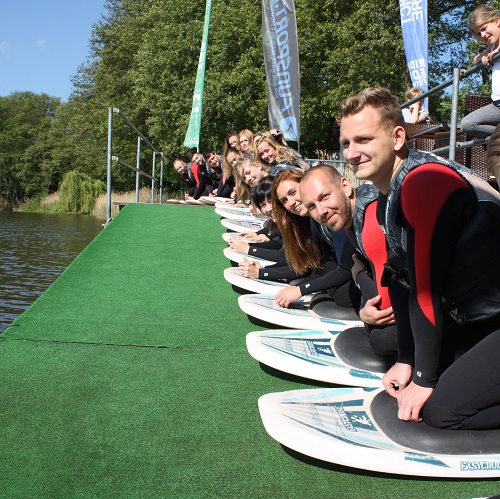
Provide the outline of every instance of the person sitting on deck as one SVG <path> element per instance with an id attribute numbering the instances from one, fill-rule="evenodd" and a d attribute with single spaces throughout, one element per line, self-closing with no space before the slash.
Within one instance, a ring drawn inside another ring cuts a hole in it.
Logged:
<path id="1" fill-rule="evenodd" d="M 378 192 L 372 184 L 364 184 L 354 190 L 348 178 L 344 177 L 334 168 L 325 164 L 320 164 L 307 171 L 299 185 L 301 199 L 312 217 L 319 223 L 326 226 L 335 232 L 347 230 L 348 236 L 353 245 L 359 252 L 353 254 L 354 264 L 352 268 L 353 278 L 362 295 L 362 304 L 359 314 L 365 326 L 373 350 L 379 357 L 396 359 L 397 353 L 397 340 L 394 314 L 387 288 L 380 285 L 386 259 L 386 240 L 376 218 L 377 198 Z"/>
<path id="2" fill-rule="evenodd" d="M 254 135 L 251 130 L 245 129 L 239 132 L 239 140 L 240 150 L 244 157 L 248 157 L 253 158 L 252 147 L 253 149 L 253 139 Z"/>
<path id="3" fill-rule="evenodd" d="M 295 167 L 305 171 L 309 168 L 309 164 L 303 160 L 299 153 L 291 148 L 283 145 L 276 141 L 271 132 L 262 132 L 254 142 L 254 157 L 271 166 L 271 175 L 275 176 L 280 170 Z"/>
<path id="4" fill-rule="evenodd" d="M 311 217 L 300 199 L 298 186 L 304 172 L 296 168 L 291 168 L 279 172 L 274 181 L 272 191 L 273 212 L 283 240 L 286 261 L 289 268 L 274 269 L 275 266 L 267 267 L 261 272 L 262 267 L 256 262 L 244 262 L 239 264 L 242 274 L 249 277 L 273 280 L 273 272 L 279 272 L 279 276 L 286 273 L 288 280 L 308 276 L 298 284 L 280 291 L 275 298 L 277 304 L 286 308 L 305 294 L 325 291 L 339 307 L 358 309 L 361 294 L 352 281 L 351 269 L 353 262 L 351 256 L 354 250 L 347 238 L 345 232 L 336 234 L 326 230 L 327 234 Z"/>
<path id="5" fill-rule="evenodd" d="M 203 153 L 203 158 L 205 161 L 205 168 L 207 172 L 206 174 L 210 181 L 214 187 L 210 195 L 214 196 L 217 191 L 222 180 L 223 173 L 222 172 L 222 161 L 220 156 L 212 149 L 206 149 Z"/>
<path id="6" fill-rule="evenodd" d="M 387 88 L 369 88 L 341 102 L 341 119 L 340 142 L 357 179 L 371 181 L 379 189 L 378 218 L 384 229 L 389 249 L 383 281 L 390 286 L 391 299 L 396 319 L 398 339 L 398 360 L 383 378 L 383 384 L 388 394 L 398 400 L 398 418 L 407 421 L 425 421 L 428 425 L 444 429 L 487 429 L 500 428 L 500 371 L 497 366 L 500 339 L 500 194 L 461 165 L 421 151 L 409 151 L 406 144 L 406 134 L 399 101 Z M 448 328 L 444 319 L 449 313 L 456 324 Z"/>
<path id="7" fill-rule="evenodd" d="M 174 160 L 173 166 L 176 171 L 183 180 L 187 185 L 188 190 L 185 195 L 185 199 L 191 199 L 196 189 L 196 180 L 190 169 L 188 167 L 186 163 L 182 159 L 176 158 L 178 159 Z"/>
<path id="8" fill-rule="evenodd" d="M 192 195 L 187 195 L 185 199 L 198 199 L 202 196 L 208 196 L 213 191 L 214 187 L 212 180 L 209 174 L 202 154 L 194 151 L 191 155 L 189 168 L 196 182 L 196 186 Z"/>

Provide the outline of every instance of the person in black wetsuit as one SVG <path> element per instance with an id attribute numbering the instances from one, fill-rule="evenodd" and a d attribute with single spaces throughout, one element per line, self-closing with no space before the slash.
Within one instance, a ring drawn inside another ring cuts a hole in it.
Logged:
<path id="1" fill-rule="evenodd" d="M 190 163 L 188 167 L 191 176 L 194 180 L 195 184 L 195 188 L 192 194 L 186 195 L 186 199 L 193 199 L 198 200 L 202 196 L 208 196 L 213 191 L 214 187 L 210 177 L 202 154 L 195 151 L 191 153 Z"/>
<path id="2" fill-rule="evenodd" d="M 497 365 L 500 344 L 500 195 L 485 182 L 460 165 L 421 151 L 408 151 L 403 118 L 398 100 L 386 88 L 369 88 L 342 102 L 340 139 L 345 155 L 359 180 L 371 180 L 379 190 L 378 217 L 384 228 L 389 248 L 384 280 L 389 285 L 398 329 L 398 360 L 385 376 L 383 382 L 386 391 L 398 400 L 398 417 L 403 420 L 424 421 L 431 426 L 454 429 L 485 429 L 500 428 L 500 370 Z M 455 323 L 448 327 L 446 319 L 449 312 Z"/>
<path id="3" fill-rule="evenodd" d="M 273 261 L 281 260 L 285 257 L 282 250 L 283 244 L 281 235 L 275 223 L 271 198 L 272 180 L 265 176 L 257 182 L 253 187 L 251 193 L 251 198 L 252 204 L 256 212 L 262 213 L 268 220 L 263 228 L 255 234 L 262 234 L 266 237 L 248 243 L 239 238 L 228 239 L 228 244 L 231 249 L 248 254 Z"/>
<path id="4" fill-rule="evenodd" d="M 280 306 L 288 307 L 305 294 L 326 291 L 340 307 L 359 308 L 360 294 L 353 282 L 351 273 L 353 248 L 344 234 L 329 233 L 326 237 L 317 223 L 311 219 L 300 199 L 298 188 L 303 172 L 295 167 L 279 172 L 274 180 L 272 192 L 273 211 L 283 239 L 287 267 L 277 265 L 260 269 L 256 262 L 244 262 L 239 264 L 244 275 L 277 281 L 278 277 L 274 278 L 274 272 L 286 273 L 288 279 L 309 276 L 297 285 L 288 287 L 277 294 L 275 299 Z M 289 274 L 295 271 L 295 276 Z"/>
<path id="5" fill-rule="evenodd" d="M 360 317 L 365 324 L 373 350 L 379 357 L 394 358 L 397 354 L 397 345 L 395 319 L 387 288 L 380 285 L 386 259 L 386 247 L 385 236 L 378 224 L 376 212 L 378 190 L 372 185 L 367 184 L 354 189 L 348 179 L 344 177 L 334 168 L 324 163 L 311 168 L 304 176 L 299 187 L 301 199 L 312 217 L 319 223 L 326 226 L 335 232 L 346 231 L 350 240 L 359 252 L 352 255 L 354 262 L 352 269 L 353 279 L 362 294 L 362 306 L 360 310 Z"/>
<path id="6" fill-rule="evenodd" d="M 196 180 L 190 169 L 188 167 L 186 163 L 182 160 L 178 158 L 178 159 L 174 160 L 173 166 L 176 171 L 186 184 L 187 186 L 187 192 L 184 198 L 188 199 L 192 198 L 194 193 L 196 189 Z"/>

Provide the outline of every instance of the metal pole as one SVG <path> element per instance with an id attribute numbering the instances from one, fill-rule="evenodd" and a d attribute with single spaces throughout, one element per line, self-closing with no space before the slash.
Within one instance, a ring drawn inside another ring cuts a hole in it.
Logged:
<path id="1" fill-rule="evenodd" d="M 160 205 L 162 202 L 163 190 L 163 186 L 164 166 L 164 155 L 162 151 L 161 156 L 160 183 Z"/>
<path id="2" fill-rule="evenodd" d="M 152 176 L 152 185 L 151 202 L 153 205 L 154 201 L 154 196 L 155 184 L 155 180 L 156 160 L 156 153 L 157 152 L 153 151 L 153 157 Z"/>
<path id="3" fill-rule="evenodd" d="M 111 220 L 111 201 L 112 179 L 112 144 L 113 112 L 113 108 L 110 107 L 108 113 L 108 137 L 107 160 L 107 220 Z"/>
<path id="4" fill-rule="evenodd" d="M 136 201 L 134 202 L 138 203 L 139 201 L 140 176 L 140 165 L 141 143 L 142 139 L 139 135 L 138 137 L 137 146 L 137 154 L 136 167 L 138 171 L 136 173 Z"/>
<path id="5" fill-rule="evenodd" d="M 453 75 L 452 98 L 452 102 L 450 122 L 450 146 L 448 156 L 450 160 L 455 160 L 455 153 L 457 138 L 458 114 L 458 108 L 459 86 L 461 72 L 460 68 L 454 68 Z"/>

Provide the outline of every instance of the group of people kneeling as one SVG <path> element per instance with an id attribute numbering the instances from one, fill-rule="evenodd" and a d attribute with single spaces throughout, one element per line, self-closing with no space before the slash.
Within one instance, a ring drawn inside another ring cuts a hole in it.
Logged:
<path id="1" fill-rule="evenodd" d="M 231 248 L 278 262 L 262 269 L 257 262 L 246 261 L 240 264 L 241 273 L 248 277 L 283 281 L 293 284 L 276 295 L 277 304 L 287 307 L 304 294 L 322 292 L 340 309 L 354 310 L 363 321 L 375 355 L 393 359 L 394 365 L 382 379 L 386 391 L 398 400 L 398 418 L 407 421 L 424 421 L 430 426 L 449 429 L 500 429 L 500 370 L 495 366 L 500 343 L 500 194 L 463 166 L 428 153 L 407 149 L 405 128 L 399 100 L 384 88 L 369 88 L 342 102 L 340 138 L 346 160 L 350 163 L 357 179 L 370 182 L 354 188 L 348 180 L 327 164 L 305 169 L 292 165 L 272 171 L 260 167 L 259 173 L 242 171 L 240 176 L 249 188 L 252 205 L 271 220 L 263 234 L 244 234 L 256 240 L 247 244 L 236 238 L 229 240 Z"/>

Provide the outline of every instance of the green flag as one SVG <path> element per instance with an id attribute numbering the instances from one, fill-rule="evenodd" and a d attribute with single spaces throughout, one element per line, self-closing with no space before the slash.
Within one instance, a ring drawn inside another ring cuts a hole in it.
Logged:
<path id="1" fill-rule="evenodd" d="M 189 123 L 184 142 L 184 146 L 191 148 L 196 147 L 197 151 L 199 148 L 199 144 L 201 124 L 202 114 L 202 108 L 204 88 L 204 82 L 209 29 L 211 9 L 212 5 L 212 0 L 207 0 L 206 5 L 204 29 L 200 53 L 196 80 L 195 85 L 191 114 Z"/>

